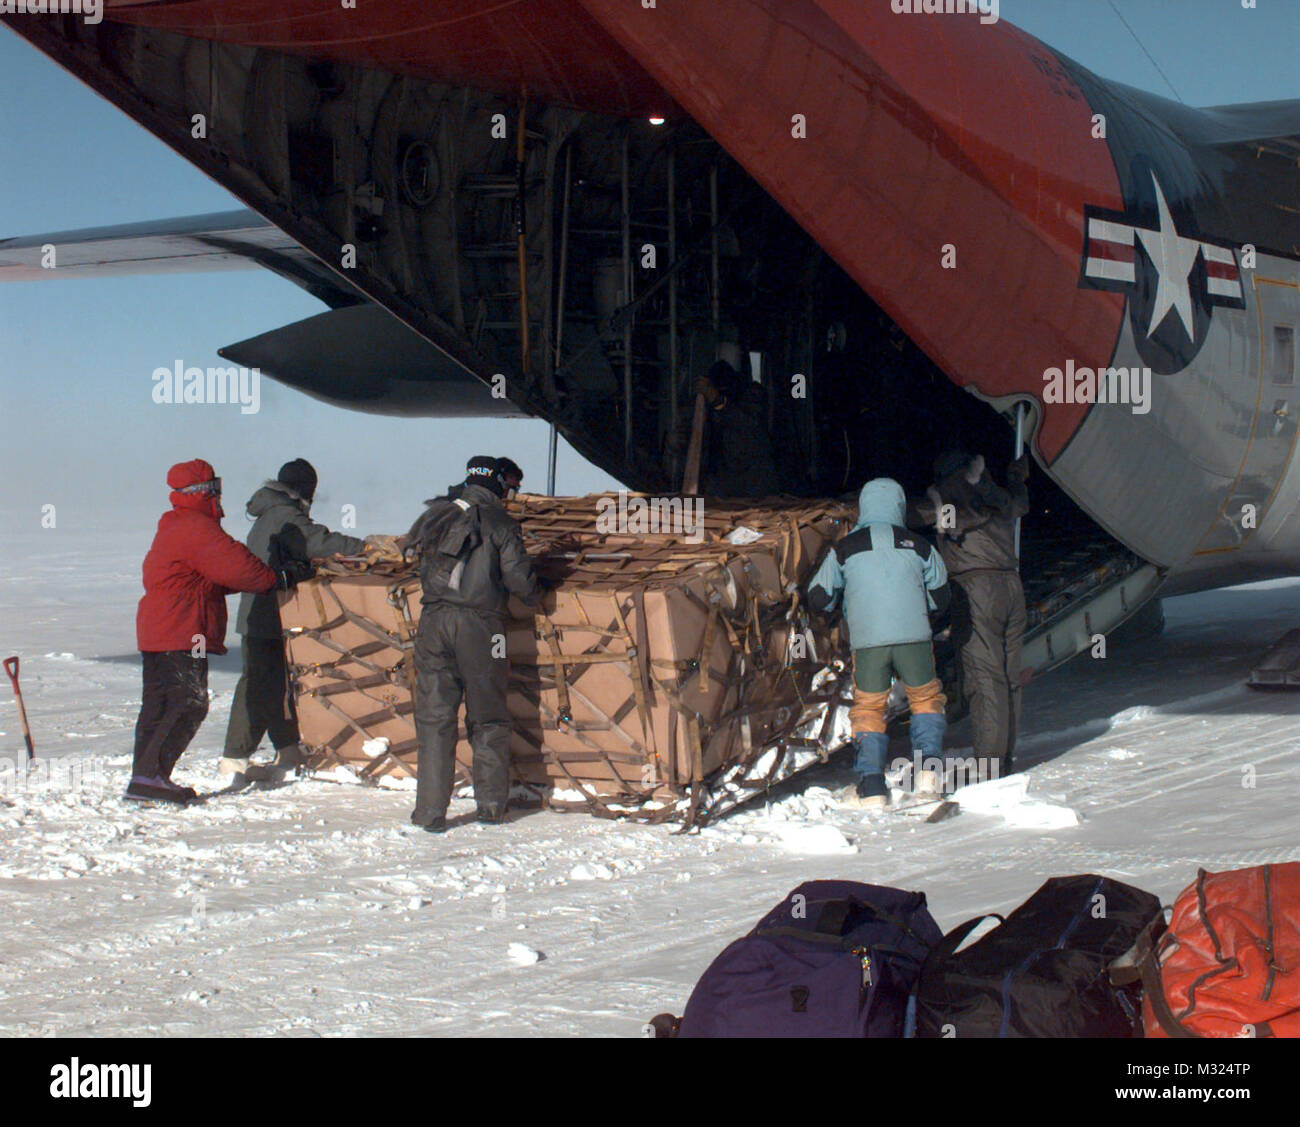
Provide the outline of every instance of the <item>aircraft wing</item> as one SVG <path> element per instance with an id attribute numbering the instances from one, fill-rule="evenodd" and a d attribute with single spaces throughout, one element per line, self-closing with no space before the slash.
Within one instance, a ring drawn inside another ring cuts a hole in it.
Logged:
<path id="1" fill-rule="evenodd" d="M 0 240 L 0 282 L 75 278 L 226 271 L 263 267 L 299 285 L 333 309 L 356 304 L 366 298 L 286 234 L 249 208 L 222 212 Z"/>

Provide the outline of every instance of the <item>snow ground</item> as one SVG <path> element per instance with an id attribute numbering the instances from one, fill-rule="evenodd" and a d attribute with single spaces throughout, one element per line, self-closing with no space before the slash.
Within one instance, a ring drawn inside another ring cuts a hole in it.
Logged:
<path id="1" fill-rule="evenodd" d="M 23 685 L 38 753 L 57 758 L 50 784 L 21 775 L 22 742 L 8 685 L 0 684 L 0 977 L 0 1033 L 77 1035 L 264 1034 L 637 1035 L 651 1014 L 681 1010 L 695 980 L 715 954 L 803 879 L 844 878 L 925 890 L 940 926 L 1019 903 L 1049 876 L 1096 870 L 1173 898 L 1197 871 L 1300 858 L 1295 811 L 1300 805 L 1300 695 L 1250 692 L 1241 682 L 1264 648 L 1300 619 L 1300 581 L 1277 581 L 1167 601 L 1165 635 L 1140 641 L 1113 639 L 1107 660 L 1081 660 L 1029 687 L 1021 749 L 1029 789 L 1017 778 L 982 788 L 959 817 L 937 825 L 839 808 L 830 793 L 851 778 L 841 759 L 785 783 L 771 795 L 697 834 L 538 812 L 500 828 L 466 822 L 439 838 L 409 827 L 410 794 L 313 780 L 183 810 L 140 808 L 122 801 L 140 682 L 133 630 L 143 541 L 108 529 L 14 534 L 0 550 L 0 649 L 23 655 Z M 200 789 L 211 788 L 238 668 L 238 652 L 212 660 L 213 710 L 177 774 Z M 458 801 L 452 816 L 472 813 L 472 802 Z"/>

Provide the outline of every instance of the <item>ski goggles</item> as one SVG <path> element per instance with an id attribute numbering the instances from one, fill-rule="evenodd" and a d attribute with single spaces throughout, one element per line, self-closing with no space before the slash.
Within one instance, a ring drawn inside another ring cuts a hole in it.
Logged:
<path id="1" fill-rule="evenodd" d="M 181 488 L 176 491 L 185 494 L 213 494 L 220 496 L 222 492 L 221 477 L 216 477 L 212 479 Z"/>

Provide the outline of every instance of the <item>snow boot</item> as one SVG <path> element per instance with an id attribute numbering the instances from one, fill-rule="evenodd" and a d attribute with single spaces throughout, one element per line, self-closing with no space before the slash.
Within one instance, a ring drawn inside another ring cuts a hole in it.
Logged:
<path id="1" fill-rule="evenodd" d="M 175 805 L 184 805 L 189 801 L 184 792 L 186 788 L 181 788 L 158 777 L 132 776 L 125 793 L 125 798 L 136 801 L 156 801 L 169 803 Z"/>
<path id="2" fill-rule="evenodd" d="M 476 820 L 481 823 L 488 824 L 502 824 L 506 822 L 506 807 L 478 806 L 476 813 Z"/>
<path id="3" fill-rule="evenodd" d="M 887 806 L 889 801 L 889 789 L 884 777 L 884 773 L 888 751 L 888 736 L 883 732 L 859 732 L 854 734 L 853 741 L 856 753 L 854 766 L 859 778 L 854 791 L 843 799 L 843 804 L 852 808 L 867 809 L 881 809 Z"/>
<path id="4" fill-rule="evenodd" d="M 890 799 L 889 789 L 883 773 L 872 773 L 860 777 L 851 795 L 844 800 L 843 804 L 852 808 L 867 810 L 883 810 L 888 807 Z"/>
<path id="5" fill-rule="evenodd" d="M 914 788 L 914 795 L 919 798 L 930 797 L 937 798 L 942 797 L 943 793 L 941 778 L 939 772 L 932 770 L 921 770 L 916 773 Z"/>
<path id="6" fill-rule="evenodd" d="M 266 776 L 261 785 L 268 788 L 282 785 L 294 777 L 304 761 L 300 743 L 275 749 L 275 756 L 264 768 Z"/>
<path id="7" fill-rule="evenodd" d="M 223 758 L 218 763 L 218 774 L 231 777 L 228 784 L 224 789 L 228 793 L 242 792 L 256 782 L 265 782 L 268 778 L 268 773 L 265 767 L 251 763 L 249 759 Z"/>
<path id="8" fill-rule="evenodd" d="M 421 826 L 424 831 L 431 834 L 444 834 L 448 828 L 446 816 L 441 816 L 435 818 L 430 822 Z"/>

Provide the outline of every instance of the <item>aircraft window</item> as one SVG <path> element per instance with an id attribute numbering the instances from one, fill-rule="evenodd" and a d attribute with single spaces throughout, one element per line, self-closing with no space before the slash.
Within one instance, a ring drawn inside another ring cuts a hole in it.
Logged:
<path id="1" fill-rule="evenodd" d="M 1284 326 L 1278 325 L 1273 328 L 1273 345 L 1272 382 L 1276 385 L 1290 385 L 1294 384 L 1295 368 L 1295 351 L 1294 330 L 1293 326 Z"/>

